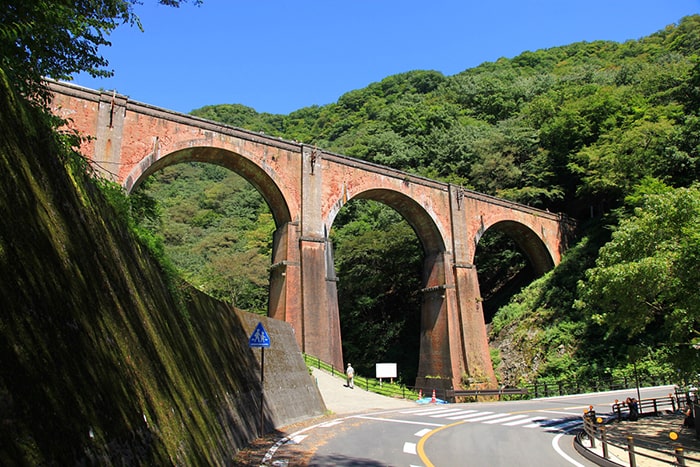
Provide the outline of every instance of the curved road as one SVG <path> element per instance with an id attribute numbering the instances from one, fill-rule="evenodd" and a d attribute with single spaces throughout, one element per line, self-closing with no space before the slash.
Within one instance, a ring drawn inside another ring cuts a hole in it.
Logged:
<path id="1" fill-rule="evenodd" d="M 343 386 L 342 381 L 325 374 L 315 373 L 319 386 L 329 409 L 342 416 L 290 435 L 286 443 L 313 452 L 308 466 L 395 466 L 399 467 L 486 466 L 568 466 L 589 467 L 596 466 L 576 453 L 573 447 L 573 433 L 581 424 L 581 415 L 592 404 L 598 414 L 608 413 L 614 400 L 636 395 L 636 390 L 630 390 L 522 401 L 458 404 L 437 404 L 419 405 L 413 402 L 390 399 L 368 393 L 358 388 L 352 390 Z M 282 445 L 276 447 L 262 465 L 294 465 Z M 668 387 L 642 389 L 642 397 L 668 395 Z"/>

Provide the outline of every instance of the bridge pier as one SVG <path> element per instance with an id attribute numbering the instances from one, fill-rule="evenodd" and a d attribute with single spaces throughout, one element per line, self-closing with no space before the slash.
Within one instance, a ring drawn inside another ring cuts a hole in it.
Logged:
<path id="1" fill-rule="evenodd" d="M 301 167 L 302 187 L 299 249 L 301 270 L 301 294 L 302 306 L 301 327 L 302 331 L 301 342 L 302 351 L 315 356 L 342 370 L 343 358 L 336 281 L 331 246 L 322 213 L 324 173 L 322 161 L 316 148 L 301 146 Z"/>
<path id="2" fill-rule="evenodd" d="M 417 386 L 435 384 L 437 380 L 453 380 L 453 358 L 450 348 L 452 333 L 450 332 L 449 317 L 450 313 L 445 270 L 445 258 L 443 252 L 436 252 L 432 254 L 427 254 L 424 263 L 424 283 L 426 287 L 422 289 L 421 318 L 421 330 Z M 429 382 L 424 380 L 434 380 Z"/>
<path id="3" fill-rule="evenodd" d="M 301 283 L 303 308 L 301 345 L 302 351 L 329 363 L 342 370 L 343 366 L 342 349 L 336 283 L 335 279 L 326 277 L 326 249 L 327 243 L 325 239 L 304 237 L 300 241 L 301 249 L 302 282 Z"/>
<path id="4" fill-rule="evenodd" d="M 298 343 L 301 347 L 300 338 L 302 334 L 301 321 L 302 312 L 301 297 L 295 292 L 300 289 L 301 279 L 301 273 L 298 242 L 298 223 L 289 222 L 279 227 L 273 234 L 272 263 L 270 270 L 270 286 L 268 308 L 268 316 L 281 320 L 287 320 L 291 323 L 298 323 L 294 328 Z"/>
<path id="5" fill-rule="evenodd" d="M 458 309 L 460 328 L 457 335 L 461 336 L 463 348 L 463 358 L 465 366 L 465 371 L 469 381 L 477 388 L 495 388 L 497 383 L 490 354 L 481 298 L 476 268 L 472 265 L 461 265 L 457 264 L 454 266 L 456 281 L 456 298 L 459 303 Z"/>

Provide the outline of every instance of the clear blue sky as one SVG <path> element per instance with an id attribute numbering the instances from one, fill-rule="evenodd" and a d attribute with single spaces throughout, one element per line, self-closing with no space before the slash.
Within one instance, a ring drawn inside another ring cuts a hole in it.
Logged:
<path id="1" fill-rule="evenodd" d="M 439 71 L 448 76 L 499 58 L 580 41 L 609 40 L 622 42 L 647 36 L 688 15 L 700 13 L 700 0 L 519 0 L 431 0 L 419 2 L 412 0 L 207 0 L 199 7 L 188 4 L 175 8 L 161 6 L 154 0 L 145 0 L 135 9 L 146 31 L 124 25 L 111 35 L 112 46 L 100 50 L 116 74 L 112 79 L 94 79 L 86 75 L 76 76 L 75 84 L 97 89 L 114 90 L 134 100 L 184 113 L 206 105 L 232 103 L 243 104 L 261 112 L 286 114 L 303 107 L 334 103 L 346 92 L 364 87 L 391 75 L 418 69 Z"/>

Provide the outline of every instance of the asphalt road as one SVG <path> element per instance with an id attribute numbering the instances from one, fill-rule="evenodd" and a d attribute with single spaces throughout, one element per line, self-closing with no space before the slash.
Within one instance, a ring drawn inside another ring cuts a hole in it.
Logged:
<path id="1" fill-rule="evenodd" d="M 522 401 L 487 403 L 419 405 L 413 402 L 384 398 L 359 389 L 346 388 L 343 381 L 325 374 L 315 374 L 326 404 L 338 417 L 291 435 L 287 442 L 311 451 L 308 466 L 375 466 L 420 467 L 465 466 L 525 466 L 542 467 L 571 465 L 581 467 L 595 466 L 578 454 L 573 447 L 574 431 L 580 426 L 582 413 L 592 404 L 598 414 L 608 413 L 614 400 L 636 395 L 636 391 L 630 390 Z M 264 465 L 293 465 L 285 456 L 283 448 Z M 662 396 L 668 394 L 668 386 L 656 389 L 642 389 L 642 397 Z"/>

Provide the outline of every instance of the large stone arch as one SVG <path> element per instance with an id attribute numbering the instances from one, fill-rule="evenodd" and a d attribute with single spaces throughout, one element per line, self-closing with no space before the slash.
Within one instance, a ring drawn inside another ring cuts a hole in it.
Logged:
<path id="1" fill-rule="evenodd" d="M 555 264 L 552 254 L 540 236 L 528 226 L 522 223 L 511 220 L 500 220 L 488 226 L 476 236 L 475 240 L 477 244 L 483 235 L 490 230 L 496 230 L 508 235 L 525 254 L 533 268 L 537 277 L 541 276 L 553 268 Z"/>
<path id="2" fill-rule="evenodd" d="M 289 207 L 283 192 L 274 179 L 252 161 L 228 149 L 208 146 L 191 146 L 163 155 L 156 159 L 154 154 L 147 155 L 127 176 L 123 185 L 129 193 L 135 189 L 150 175 L 168 166 L 186 162 L 199 162 L 215 164 L 226 168 L 238 174 L 256 188 L 270 208 L 276 227 L 273 237 L 273 245 L 269 279 L 268 316 L 282 320 L 300 314 L 298 301 L 294 300 L 294 289 L 298 288 L 300 271 L 299 267 L 298 253 L 294 246 L 296 238 L 289 226 L 293 224 Z"/>
<path id="3" fill-rule="evenodd" d="M 290 211 L 281 190 L 270 176 L 257 165 L 248 159 L 227 149 L 208 146 L 193 146 L 171 152 L 156 159 L 153 154 L 147 155 L 131 172 L 126 178 L 123 185 L 129 194 L 135 189 L 150 175 L 170 165 L 187 162 L 199 162 L 215 164 L 231 170 L 239 175 L 254 186 L 263 197 L 270 208 L 277 227 L 283 226 L 291 221 Z"/>
<path id="4" fill-rule="evenodd" d="M 422 245 L 427 256 L 440 252 L 444 252 L 446 243 L 438 227 L 426 209 L 414 199 L 402 193 L 387 188 L 373 188 L 358 193 L 348 199 L 336 203 L 327 220 L 327 229 L 330 230 L 335 219 L 341 208 L 349 201 L 353 199 L 359 199 L 378 201 L 394 209 L 406 220 L 416 233 Z"/>
<path id="5" fill-rule="evenodd" d="M 424 254 L 422 281 L 422 289 L 420 333 L 420 345 L 418 365 L 419 380 L 423 382 L 426 376 L 440 376 L 451 382 L 455 373 L 455 369 L 460 367 L 459 354 L 451 351 L 450 345 L 458 344 L 458 338 L 450 327 L 450 306 L 455 304 L 446 298 L 446 288 L 454 289 L 449 256 L 446 251 L 446 241 L 438 226 L 428 210 L 416 200 L 405 194 L 389 188 L 369 188 L 334 204 L 334 208 L 329 214 L 327 225 L 329 230 L 341 208 L 351 200 L 372 200 L 382 203 L 398 212 L 413 229 L 422 246 Z"/>

